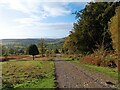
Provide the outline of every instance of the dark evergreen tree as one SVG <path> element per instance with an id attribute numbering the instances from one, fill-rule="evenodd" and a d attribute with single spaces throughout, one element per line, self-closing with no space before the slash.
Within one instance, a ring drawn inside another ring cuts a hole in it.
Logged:
<path id="1" fill-rule="evenodd" d="M 29 46 L 29 55 L 32 55 L 33 56 L 33 60 L 34 60 L 34 56 L 39 54 L 39 52 L 37 46 L 34 44 L 33 44 Z"/>

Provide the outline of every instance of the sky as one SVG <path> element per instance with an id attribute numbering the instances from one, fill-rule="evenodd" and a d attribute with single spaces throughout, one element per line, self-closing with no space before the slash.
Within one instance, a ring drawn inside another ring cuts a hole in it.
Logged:
<path id="1" fill-rule="evenodd" d="M 78 11 L 84 9 L 84 8 L 88 1 L 84 0 L 84 3 L 83 0 L 64 0 L 58 1 L 52 0 L 48 2 L 47 0 L 0 0 L 0 39 L 15 39 L 34 38 L 62 38 L 68 36 L 73 27 L 73 23 L 76 21 L 75 16 L 76 15 L 72 14 L 73 12 Z"/>

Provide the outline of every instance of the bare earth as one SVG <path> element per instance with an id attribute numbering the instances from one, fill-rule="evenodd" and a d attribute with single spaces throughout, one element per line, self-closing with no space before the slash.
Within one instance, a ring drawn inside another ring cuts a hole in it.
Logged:
<path id="1" fill-rule="evenodd" d="M 110 77 L 106 76 L 102 76 L 102 73 L 99 72 L 95 73 L 94 71 L 94 73 L 79 67 L 72 63 L 68 61 L 61 60 L 61 59 L 56 57 L 54 61 L 55 65 L 55 69 L 56 77 L 58 85 L 58 88 L 114 88 L 116 87 L 112 84 L 110 82 L 110 84 L 105 83 L 107 82 L 109 83 L 109 81 L 113 83 L 116 83 L 116 80 L 115 80 Z"/>

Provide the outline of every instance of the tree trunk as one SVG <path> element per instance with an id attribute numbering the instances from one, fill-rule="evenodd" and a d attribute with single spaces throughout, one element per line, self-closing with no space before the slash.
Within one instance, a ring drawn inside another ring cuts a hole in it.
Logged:
<path id="1" fill-rule="evenodd" d="M 33 56 L 33 61 L 34 59 L 34 54 Z"/>
<path id="2" fill-rule="evenodd" d="M 42 56 L 43 58 L 44 51 L 42 46 Z"/>
<path id="3" fill-rule="evenodd" d="M 42 52 L 42 56 L 43 58 L 43 54 Z"/>

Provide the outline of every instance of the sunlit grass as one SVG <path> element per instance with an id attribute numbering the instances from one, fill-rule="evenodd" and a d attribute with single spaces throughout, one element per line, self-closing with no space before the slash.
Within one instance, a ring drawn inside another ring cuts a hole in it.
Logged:
<path id="1" fill-rule="evenodd" d="M 32 61 L 34 60 L 24 61 L 20 60 L 18 61 L 12 60 L 7 62 L 2 65 L 2 74 L 3 88 L 55 88 L 54 79 L 54 65 L 53 61 Z"/>
<path id="2" fill-rule="evenodd" d="M 114 68 L 104 67 L 99 66 L 99 67 L 94 65 L 86 64 L 85 65 L 86 67 L 91 69 L 94 70 L 104 73 L 110 76 L 115 78 L 116 79 L 120 78 L 119 76 L 118 78 L 118 70 Z"/>

